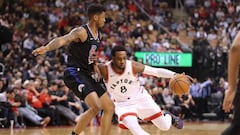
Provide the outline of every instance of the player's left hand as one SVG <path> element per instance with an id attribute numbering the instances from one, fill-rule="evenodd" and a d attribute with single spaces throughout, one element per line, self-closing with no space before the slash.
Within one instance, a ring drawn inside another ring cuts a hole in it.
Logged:
<path id="1" fill-rule="evenodd" d="M 223 105 L 222 109 L 226 112 L 230 112 L 230 111 L 233 107 L 233 100 L 235 95 L 235 91 L 233 90 L 229 90 L 229 89 L 225 91 L 225 95 L 223 103 Z"/>
<path id="2" fill-rule="evenodd" d="M 44 54 L 48 51 L 47 50 L 46 46 L 42 46 L 38 48 L 34 50 L 33 50 L 32 54 L 35 56 Z"/>
<path id="3" fill-rule="evenodd" d="M 101 73 L 97 65 L 98 64 L 94 64 L 93 66 L 94 70 L 94 76 L 93 74 L 95 81 L 99 82 L 101 78 Z"/>
<path id="4" fill-rule="evenodd" d="M 90 61 L 91 61 L 95 62 L 93 63 L 98 62 L 98 58 L 96 54 L 95 53 L 90 56 L 89 57 Z"/>

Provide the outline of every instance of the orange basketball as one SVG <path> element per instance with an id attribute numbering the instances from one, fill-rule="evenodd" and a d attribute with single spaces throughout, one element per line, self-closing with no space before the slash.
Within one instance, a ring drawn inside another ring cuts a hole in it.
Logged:
<path id="1" fill-rule="evenodd" d="M 170 79 L 169 86 L 173 93 L 173 94 L 177 95 L 181 95 L 189 93 L 190 86 L 191 84 L 191 80 L 190 82 L 189 77 L 183 74 L 178 74 L 176 75 L 172 78 Z"/>

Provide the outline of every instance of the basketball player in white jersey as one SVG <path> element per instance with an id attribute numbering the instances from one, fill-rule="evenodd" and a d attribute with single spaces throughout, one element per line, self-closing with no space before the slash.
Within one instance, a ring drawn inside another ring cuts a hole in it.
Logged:
<path id="1" fill-rule="evenodd" d="M 150 135 L 140 127 L 137 117 L 147 121 L 150 121 L 160 129 L 165 131 L 170 129 L 172 123 L 176 128 L 180 129 L 184 126 L 182 120 L 175 116 L 169 113 L 164 113 L 154 101 L 149 93 L 145 90 L 143 86 L 141 86 L 138 77 L 138 73 L 142 73 L 158 77 L 169 78 L 173 77 L 175 73 L 169 70 L 161 68 L 155 68 L 133 61 L 127 60 L 127 54 L 126 49 L 122 46 L 115 46 L 112 50 L 111 54 L 112 56 L 112 60 L 105 64 L 99 64 L 98 67 L 107 87 L 107 89 L 111 96 L 114 102 L 115 106 L 115 112 L 118 116 L 119 120 L 119 128 L 127 128 L 135 135 Z"/>

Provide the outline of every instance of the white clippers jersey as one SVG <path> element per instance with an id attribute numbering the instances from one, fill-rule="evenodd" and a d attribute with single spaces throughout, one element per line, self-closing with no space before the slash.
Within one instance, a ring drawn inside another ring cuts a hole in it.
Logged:
<path id="1" fill-rule="evenodd" d="M 105 81 L 107 88 L 113 99 L 118 102 L 122 102 L 125 101 L 129 99 L 135 95 L 135 96 L 142 91 L 139 80 L 138 81 L 138 76 L 137 76 L 133 74 L 132 63 L 130 60 L 127 60 L 126 63 L 125 71 L 121 74 L 117 73 L 112 69 L 111 62 L 106 63 L 107 67 L 107 71 L 108 79 L 106 80 Z"/>

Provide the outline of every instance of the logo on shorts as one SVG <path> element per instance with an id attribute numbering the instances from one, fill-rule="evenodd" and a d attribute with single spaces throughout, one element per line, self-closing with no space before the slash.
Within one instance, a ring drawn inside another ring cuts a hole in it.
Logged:
<path id="1" fill-rule="evenodd" d="M 78 87 L 79 92 L 83 93 L 82 92 L 82 91 L 85 86 L 84 84 L 80 84 Z"/>

